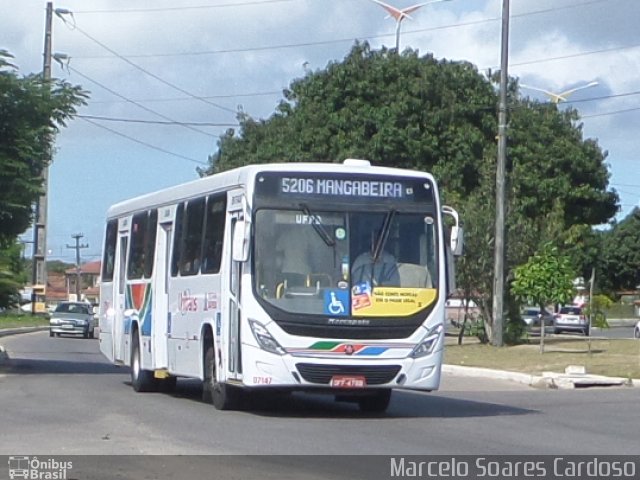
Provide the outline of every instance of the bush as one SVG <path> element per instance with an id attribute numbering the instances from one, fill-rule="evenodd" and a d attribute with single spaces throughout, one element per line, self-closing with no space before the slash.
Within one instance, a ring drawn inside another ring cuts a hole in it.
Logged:
<path id="1" fill-rule="evenodd" d="M 512 319 L 508 319 L 504 332 L 503 339 L 505 343 L 509 345 L 513 345 L 523 343 L 523 337 L 525 333 L 526 329 L 526 325 L 524 321 L 520 318 L 516 318 Z"/>

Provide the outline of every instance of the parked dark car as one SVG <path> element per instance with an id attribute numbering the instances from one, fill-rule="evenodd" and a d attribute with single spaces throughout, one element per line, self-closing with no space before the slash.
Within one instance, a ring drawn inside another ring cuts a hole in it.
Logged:
<path id="1" fill-rule="evenodd" d="M 541 322 L 541 318 L 544 317 L 545 332 L 549 331 L 550 332 L 553 327 L 554 322 L 554 318 L 552 314 L 546 311 L 541 312 L 540 308 L 536 307 L 524 307 L 521 312 L 521 317 L 525 323 L 527 330 L 539 330 Z"/>
<path id="2" fill-rule="evenodd" d="M 589 336 L 589 318 L 585 315 L 583 307 L 578 306 L 563 306 L 555 316 L 554 323 L 554 333 L 559 333 L 565 331 L 573 331 L 582 332 L 585 336 Z"/>
<path id="3" fill-rule="evenodd" d="M 94 333 L 97 322 L 91 304 L 80 302 L 64 302 L 59 304 L 51 315 L 50 322 L 50 336 L 60 336 L 60 334 L 68 334 L 83 335 L 84 338 L 94 338 Z"/>

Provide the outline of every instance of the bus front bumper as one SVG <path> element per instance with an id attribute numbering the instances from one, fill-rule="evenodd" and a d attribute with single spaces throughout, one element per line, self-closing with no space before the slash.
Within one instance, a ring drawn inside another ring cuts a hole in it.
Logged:
<path id="1" fill-rule="evenodd" d="M 305 390 L 318 389 L 335 389 L 337 394 L 342 389 L 365 389 L 369 388 L 382 389 L 394 388 L 431 391 L 439 388 L 441 372 L 442 349 L 419 358 L 410 358 L 360 359 L 347 356 L 340 358 L 314 358 L 272 354 L 252 346 L 244 345 L 252 352 L 244 358 L 253 360 L 244 362 L 243 383 L 245 387 L 275 387 Z"/>

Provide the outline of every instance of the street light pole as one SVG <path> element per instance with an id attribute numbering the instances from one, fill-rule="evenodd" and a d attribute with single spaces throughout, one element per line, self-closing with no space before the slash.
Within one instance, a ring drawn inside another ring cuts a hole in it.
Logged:
<path id="1" fill-rule="evenodd" d="M 394 18 L 396 22 L 396 53 L 399 53 L 401 23 L 406 18 L 412 18 L 409 14 L 428 4 L 451 0 L 432 0 L 401 9 L 388 4 L 380 0 L 371 0 L 386 10 L 390 17 Z"/>
<path id="2" fill-rule="evenodd" d="M 581 90 L 599 85 L 599 82 L 593 80 L 593 82 L 567 90 L 557 93 L 552 92 L 547 90 L 523 84 L 519 84 L 520 87 L 541 92 L 548 96 L 551 102 L 557 104 L 563 101 L 567 101 L 568 97 L 575 92 Z"/>
<path id="3" fill-rule="evenodd" d="M 48 170 L 51 159 L 51 137 L 45 133 L 42 140 L 44 144 L 44 156 L 41 177 L 42 193 L 36 201 L 34 216 L 33 236 L 32 279 L 32 313 L 35 314 L 39 294 L 46 296 L 47 271 L 46 266 L 46 238 L 48 195 Z M 43 80 L 45 88 L 49 88 L 51 77 L 52 31 L 53 6 L 52 2 L 48 2 L 46 8 L 43 71 Z"/>
<path id="4" fill-rule="evenodd" d="M 502 16 L 501 64 L 498 127 L 498 148 L 496 178 L 496 211 L 494 265 L 493 313 L 493 337 L 492 342 L 494 346 L 503 346 L 504 285 L 505 233 L 505 181 L 507 146 L 507 102 L 508 68 L 509 13 L 509 0 L 503 0 Z"/>
<path id="5" fill-rule="evenodd" d="M 81 278 L 82 269 L 81 271 L 80 249 L 88 248 L 88 244 L 80 244 L 80 239 L 84 237 L 83 233 L 79 233 L 71 236 L 75 239 L 75 245 L 68 245 L 67 243 L 67 248 L 75 249 L 76 253 L 76 283 L 75 287 L 76 293 L 76 301 L 81 301 Z"/>

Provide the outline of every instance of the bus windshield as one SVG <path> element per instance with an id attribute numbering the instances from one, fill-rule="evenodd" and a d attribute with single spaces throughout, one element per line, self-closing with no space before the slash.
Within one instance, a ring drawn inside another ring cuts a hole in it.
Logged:
<path id="1" fill-rule="evenodd" d="M 289 313 L 355 317 L 396 316 L 411 315 L 428 306 L 435 298 L 435 288 L 437 284 L 436 223 L 431 213 L 407 212 L 392 210 L 375 212 L 359 210 L 344 211 L 321 210 L 302 203 L 299 209 L 261 208 L 256 212 L 254 235 L 254 290 L 259 297 L 273 306 Z"/>

